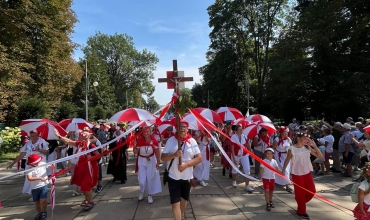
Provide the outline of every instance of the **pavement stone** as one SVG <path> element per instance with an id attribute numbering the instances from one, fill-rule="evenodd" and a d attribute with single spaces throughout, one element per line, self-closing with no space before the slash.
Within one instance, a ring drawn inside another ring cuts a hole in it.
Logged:
<path id="1" fill-rule="evenodd" d="M 219 158 L 216 158 L 216 167 L 210 169 L 210 180 L 206 181 L 208 185 L 204 187 L 200 186 L 198 181 L 193 181 L 196 187 L 192 189 L 189 202 L 185 212 L 185 220 L 199 219 L 224 220 L 234 219 L 271 220 L 289 220 L 298 219 L 295 213 L 296 203 L 293 194 L 286 191 L 282 186 L 276 185 L 273 200 L 276 207 L 269 212 L 265 210 L 265 203 L 262 184 L 258 182 L 249 182 L 255 189 L 252 194 L 245 191 L 244 177 L 238 175 L 237 180 L 238 186 L 235 188 L 231 186 L 232 181 L 228 176 L 228 169 L 225 176 L 221 176 L 222 168 L 219 164 Z M 68 187 L 70 176 L 61 176 L 57 178 L 56 189 L 56 202 L 53 220 L 64 220 L 75 219 L 79 220 L 102 219 L 128 219 L 137 220 L 152 219 L 165 220 L 172 219 L 172 213 L 167 185 L 162 187 L 162 192 L 153 196 L 154 201 L 151 205 L 147 203 L 147 193 L 142 201 L 138 201 L 139 189 L 137 177 L 134 171 L 134 163 L 135 159 L 131 151 L 128 168 L 128 181 L 124 184 L 112 183 L 112 176 L 105 175 L 107 166 L 103 166 L 103 189 L 99 194 L 93 193 L 96 206 L 88 212 L 84 212 L 79 205 L 83 199 L 83 196 L 71 197 L 73 189 Z M 326 203 L 316 198 L 312 199 L 307 206 L 307 210 L 312 219 L 334 219 L 345 220 L 354 219 L 351 210 L 357 205 L 350 200 L 349 191 L 352 185 L 352 179 L 342 177 L 336 174 L 314 177 L 317 193 L 350 210 Z M 0 199 L 3 207 L 0 211 L 0 219 L 34 219 L 35 214 L 33 203 L 27 201 L 31 196 L 21 194 L 24 180 L 23 175 L 19 175 L 0 181 Z M 14 170 L 6 170 L 4 166 L 0 166 L 0 177 L 15 172 Z M 48 219 L 51 219 L 51 211 L 48 205 Z M 160 173 L 163 174 L 164 167 L 160 166 Z M 355 171 L 353 175 L 359 175 Z M 251 168 L 252 174 L 255 169 Z"/>

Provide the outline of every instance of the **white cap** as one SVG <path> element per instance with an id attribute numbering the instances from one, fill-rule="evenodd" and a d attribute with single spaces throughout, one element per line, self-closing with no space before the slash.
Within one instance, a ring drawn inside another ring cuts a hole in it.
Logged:
<path id="1" fill-rule="evenodd" d="M 272 148 L 267 148 L 266 147 L 265 152 L 268 151 L 270 151 L 274 153 L 274 149 Z"/>
<path id="2" fill-rule="evenodd" d="M 347 123 L 345 123 L 343 124 L 343 128 L 344 128 L 348 130 L 352 129 L 351 128 L 351 125 Z"/>

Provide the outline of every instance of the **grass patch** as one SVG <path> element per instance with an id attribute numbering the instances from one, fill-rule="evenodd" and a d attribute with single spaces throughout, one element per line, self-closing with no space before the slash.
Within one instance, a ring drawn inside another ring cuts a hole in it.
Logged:
<path id="1" fill-rule="evenodd" d="M 4 153 L 0 154 L 0 163 L 7 162 L 15 159 L 19 154 L 19 152 L 16 152 L 12 153 Z"/>

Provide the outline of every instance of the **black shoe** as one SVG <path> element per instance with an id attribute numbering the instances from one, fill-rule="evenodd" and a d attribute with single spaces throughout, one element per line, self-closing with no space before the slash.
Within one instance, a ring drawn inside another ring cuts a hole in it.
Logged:
<path id="1" fill-rule="evenodd" d="M 102 191 L 102 186 L 100 185 L 98 185 L 96 191 L 95 189 L 95 193 L 98 193 Z"/>
<path id="2" fill-rule="evenodd" d="M 341 173 L 341 171 L 334 169 L 333 168 L 332 173 Z"/>
<path id="3" fill-rule="evenodd" d="M 303 219 L 310 219 L 308 215 L 306 214 L 302 214 L 304 215 L 298 215 Z"/>
<path id="4" fill-rule="evenodd" d="M 332 167 L 331 166 L 330 170 L 336 170 L 336 168 Z"/>
<path id="5" fill-rule="evenodd" d="M 225 176 L 226 168 L 225 170 L 225 166 L 224 168 L 223 166 L 222 175 Z"/>
<path id="6" fill-rule="evenodd" d="M 125 184 L 126 182 L 127 181 L 123 180 L 122 179 L 121 184 Z"/>
<path id="7" fill-rule="evenodd" d="M 41 211 L 40 220 L 43 220 L 47 218 L 47 211 L 43 211 L 42 213 Z"/>
<path id="8" fill-rule="evenodd" d="M 34 219 L 35 220 L 40 220 L 41 218 L 41 213 L 39 213 L 39 215 L 38 213 Z"/>
<path id="9" fill-rule="evenodd" d="M 269 211 L 271 210 L 271 207 L 269 203 L 267 203 L 266 206 L 266 210 Z"/>
<path id="10" fill-rule="evenodd" d="M 273 202 L 271 200 L 270 202 L 270 206 L 271 208 L 275 208 L 275 206 Z"/>
<path id="11" fill-rule="evenodd" d="M 232 174 L 230 172 L 229 174 L 229 178 L 232 178 Z"/>

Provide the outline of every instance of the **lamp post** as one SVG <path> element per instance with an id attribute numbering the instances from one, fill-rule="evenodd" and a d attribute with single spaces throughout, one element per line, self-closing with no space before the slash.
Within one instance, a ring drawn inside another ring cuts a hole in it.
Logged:
<path id="1" fill-rule="evenodd" d="M 85 81 L 86 79 L 85 84 L 86 84 L 85 91 L 85 107 L 86 109 L 85 108 L 86 114 L 86 120 L 88 120 L 88 98 L 89 86 L 89 82 L 87 68 L 87 61 L 85 58 Z M 98 82 L 96 81 L 94 81 L 93 84 L 94 87 L 98 86 Z"/>
<path id="2" fill-rule="evenodd" d="M 249 114 L 250 102 L 250 97 L 249 82 L 249 64 L 247 64 L 247 69 L 246 84 L 247 101 L 247 114 Z M 240 81 L 239 76 L 241 75 L 238 75 L 236 81 L 238 81 L 237 85 L 240 87 L 244 86 L 243 85 L 243 83 L 244 82 Z"/>

